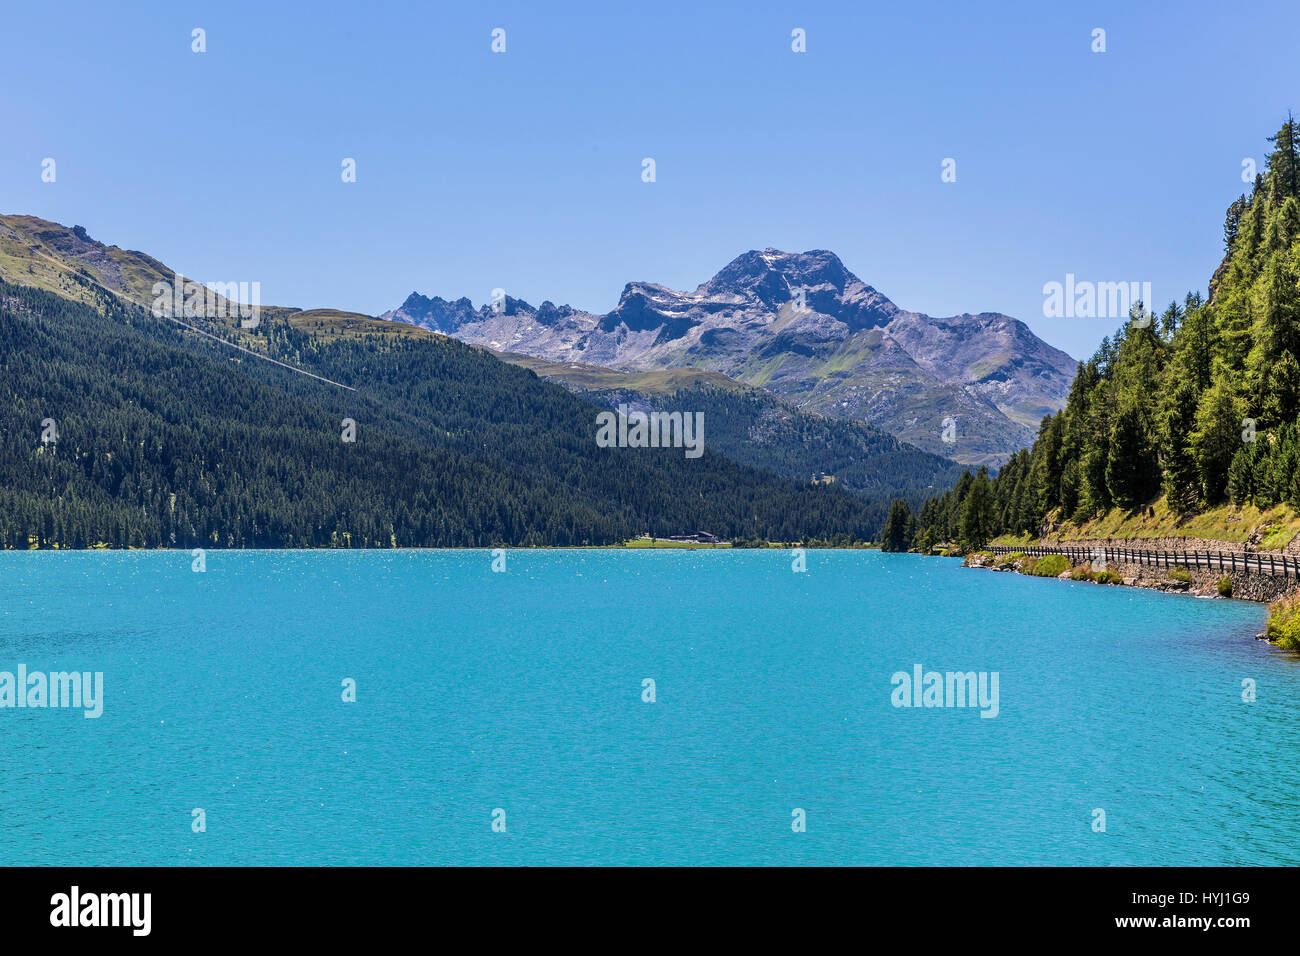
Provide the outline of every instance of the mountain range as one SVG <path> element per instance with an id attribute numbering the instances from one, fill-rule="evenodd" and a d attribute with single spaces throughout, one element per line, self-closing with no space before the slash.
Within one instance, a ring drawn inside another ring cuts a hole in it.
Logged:
<path id="1" fill-rule="evenodd" d="M 167 318 L 152 310 L 157 282 L 189 281 L 148 254 L 99 243 L 84 230 L 29 216 L 0 217 L 0 547 L 138 547 L 393 546 L 614 543 L 645 531 L 660 536 L 701 531 L 747 540 L 862 540 L 875 536 L 894 497 L 916 502 L 955 481 L 961 469 L 949 459 L 919 450 L 868 424 L 833 419 L 790 406 L 774 395 L 716 372 L 691 370 L 624 371 L 503 354 L 410 324 L 336 310 L 262 306 L 259 323 L 246 328 L 234 313 Z M 706 411 L 705 455 L 692 461 L 673 449 L 601 449 L 594 438 L 598 409 L 622 401 L 641 407 Z M 346 419 L 360 435 L 355 454 L 339 429 Z M 57 439 L 44 437 L 45 419 L 57 425 Z"/>
<path id="2" fill-rule="evenodd" d="M 770 249 L 745 252 L 692 292 L 677 291 L 656 283 L 628 282 L 612 312 L 597 315 L 544 301 L 538 307 L 508 295 L 476 308 L 467 297 L 451 300 L 414 293 L 380 318 L 409 323 L 499 351 L 626 372 L 672 369 L 710 370 L 773 393 L 796 408 L 829 417 L 871 423 L 920 448 L 964 463 L 997 465 L 1033 441 L 1042 418 L 1063 407 L 1078 363 L 1072 357 L 1042 341 L 1022 322 L 1004 314 L 988 312 L 939 318 L 904 310 L 848 270 L 837 256 L 825 250 L 791 253 Z"/>

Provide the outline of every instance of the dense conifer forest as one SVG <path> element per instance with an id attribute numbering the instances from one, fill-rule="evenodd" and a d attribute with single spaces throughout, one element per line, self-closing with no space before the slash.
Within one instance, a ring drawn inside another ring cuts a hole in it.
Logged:
<path id="1" fill-rule="evenodd" d="M 703 384 L 655 395 L 613 390 L 579 392 L 608 408 L 627 401 L 662 411 L 698 412 L 705 418 L 707 446 L 737 462 L 801 481 L 818 481 L 852 492 L 868 503 L 872 528 L 882 527 L 895 496 L 917 509 L 930 496 L 955 484 L 964 466 L 901 441 L 882 429 L 864 422 L 833 419 L 791 408 L 771 394 L 751 389 L 724 388 Z"/>
<path id="2" fill-rule="evenodd" d="M 911 534 L 897 545 L 929 549 L 941 541 L 976 549 L 1000 534 L 1037 535 L 1045 521 L 1080 522 L 1116 508 L 1135 512 L 1164 496 L 1175 513 L 1189 514 L 1224 503 L 1300 506 L 1300 146 L 1296 122 L 1290 117 L 1273 137 L 1266 169 L 1226 211 L 1223 260 L 1209 282 L 1208 299 L 1194 292 L 1155 315 L 1140 309 L 1079 368 L 1065 410 L 1043 419 L 1034 447 L 1017 453 L 992 479 L 986 470 L 964 474 L 952 489 L 927 501 L 916 517 L 901 511 L 896 518 Z"/>

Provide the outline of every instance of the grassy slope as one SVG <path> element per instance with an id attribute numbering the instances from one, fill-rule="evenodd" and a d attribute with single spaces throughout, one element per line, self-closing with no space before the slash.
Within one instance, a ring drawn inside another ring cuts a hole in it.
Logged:
<path id="1" fill-rule="evenodd" d="M 646 371 L 624 371 L 579 363 L 560 363 L 512 352 L 504 352 L 488 349 L 497 357 L 511 364 L 530 369 L 540 376 L 578 388 L 606 390 L 626 390 L 652 394 L 665 394 L 702 384 L 743 391 L 751 388 L 719 372 L 687 368 Z"/>
<path id="2" fill-rule="evenodd" d="M 92 287 L 99 287 L 144 308 L 152 307 L 154 282 L 175 282 L 174 270 L 146 254 L 79 238 L 72 228 L 32 216 L 0 215 L 0 277 L 21 285 L 38 288 L 100 310 L 102 302 Z M 302 310 L 281 306 L 261 306 L 262 323 L 284 323 L 316 334 L 324 339 L 355 338 L 364 334 L 423 339 L 437 334 L 405 323 L 379 320 L 367 315 L 331 309 Z M 202 325 L 222 325 L 224 335 L 256 351 L 264 351 L 259 336 L 245 333 L 232 320 L 220 318 L 196 323 Z"/>
<path id="3" fill-rule="evenodd" d="M 1049 540 L 1097 540 L 1106 539 L 1131 540 L 1173 538 L 1196 538 L 1236 545 L 1245 544 L 1258 531 L 1263 533 L 1257 547 L 1266 550 L 1284 549 L 1300 532 L 1300 515 L 1287 506 L 1276 506 L 1263 511 L 1253 506 L 1223 505 L 1186 518 L 1172 511 L 1163 497 L 1151 507 L 1152 515 L 1146 511 L 1128 512 L 1117 508 L 1082 524 L 1065 524 L 1049 536 Z M 1035 543 L 1029 539 L 1003 536 L 994 543 L 1010 546 Z"/>
<path id="4" fill-rule="evenodd" d="M 331 309 L 313 309 L 302 311 L 287 311 L 281 317 L 292 327 L 311 333 L 327 341 L 339 339 L 356 339 L 366 335 L 379 335 L 418 339 L 439 339 L 439 334 L 408 323 L 382 320 L 361 314 Z M 281 316 L 273 312 L 273 319 Z"/>
<path id="5" fill-rule="evenodd" d="M 152 290 L 155 281 L 174 281 L 174 273 L 162 263 L 142 253 L 111 246 L 101 246 L 78 253 L 72 251 L 85 245 L 69 227 L 32 216 L 0 215 L 0 276 L 18 284 L 36 287 L 95 307 L 99 302 L 74 276 L 79 275 L 137 304 L 147 306 L 153 301 Z"/>

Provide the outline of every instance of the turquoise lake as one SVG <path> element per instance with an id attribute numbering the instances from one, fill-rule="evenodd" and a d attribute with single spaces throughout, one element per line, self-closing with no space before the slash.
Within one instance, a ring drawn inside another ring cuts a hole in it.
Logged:
<path id="1" fill-rule="evenodd" d="M 1300 658 L 1253 639 L 1266 617 L 1261 605 L 962 569 L 960 561 L 860 551 L 807 551 L 807 573 L 792 573 L 790 551 L 514 550 L 496 574 L 489 551 L 207 552 L 205 573 L 194 573 L 189 552 L 0 553 L 0 670 L 103 672 L 103 716 L 88 720 L 80 709 L 0 708 L 0 865 L 423 864 L 972 864 L 1299 864 Z M 999 710 L 990 720 L 976 708 L 895 708 L 891 676 L 920 664 L 925 670 L 998 673 Z M 656 701 L 643 702 L 643 679 L 654 679 Z M 192 831 L 194 809 L 203 808 L 206 832 Z M 356 702 L 344 702 L 344 679 L 356 681 Z M 807 832 L 793 832 L 794 810 L 804 810 Z M 1093 832 L 1095 809 L 1105 810 L 1105 832 Z M 1256 701 L 1242 701 L 1245 680 L 1255 681 Z M 505 811 L 505 832 L 492 830 L 496 809 Z"/>

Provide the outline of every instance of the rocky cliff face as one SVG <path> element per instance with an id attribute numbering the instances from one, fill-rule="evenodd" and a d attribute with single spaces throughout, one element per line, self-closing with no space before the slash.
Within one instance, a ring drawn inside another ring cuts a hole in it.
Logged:
<path id="1" fill-rule="evenodd" d="M 536 308 L 512 297 L 476 310 L 466 298 L 451 301 L 414 294 L 382 318 L 406 321 L 478 344 L 561 362 L 574 361 L 620 369 L 697 368 L 722 372 L 741 381 L 767 389 L 805 409 L 833 417 L 869 421 L 922 448 L 968 463 L 998 463 L 1032 441 L 1040 418 L 1063 406 L 1077 362 L 1039 339 L 1021 321 L 995 312 L 938 318 L 904 310 L 847 270 L 838 257 L 824 249 L 795 254 L 768 249 L 743 253 L 693 292 L 681 292 L 653 283 L 629 282 L 614 310 L 599 316 L 546 302 Z"/>

